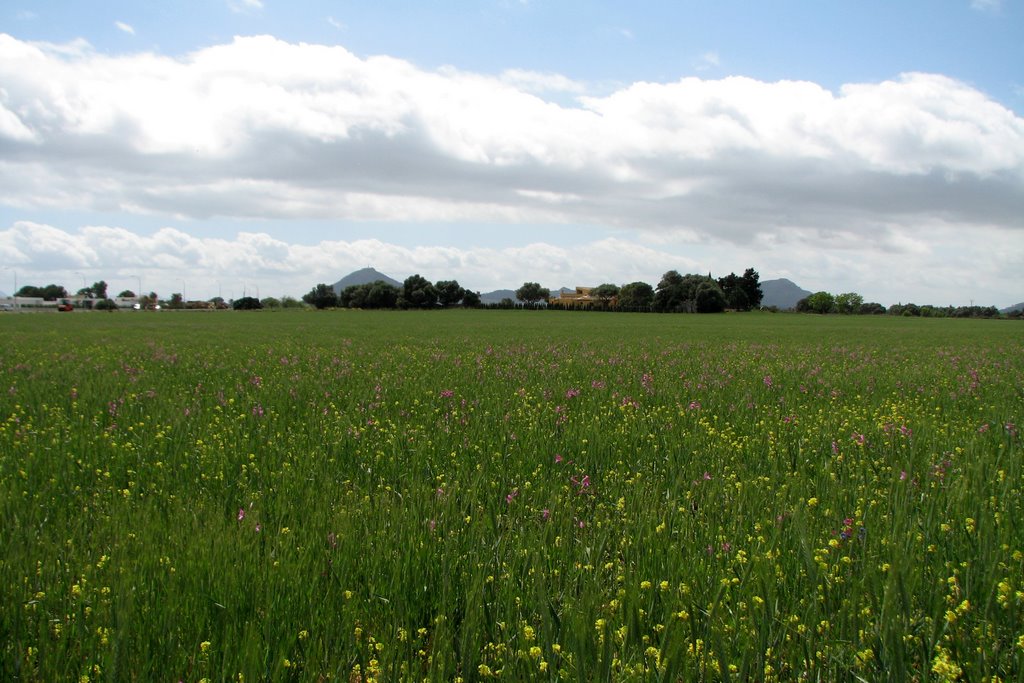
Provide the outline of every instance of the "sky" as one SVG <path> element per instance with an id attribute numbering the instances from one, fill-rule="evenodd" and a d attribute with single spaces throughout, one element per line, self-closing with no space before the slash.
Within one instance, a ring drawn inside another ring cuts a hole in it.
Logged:
<path id="1" fill-rule="evenodd" d="M 112 291 L 183 292 L 187 299 L 296 296 L 369 265 L 399 280 L 415 273 L 485 292 L 535 281 L 549 288 L 658 281 L 667 270 L 724 275 L 753 267 L 763 280 L 787 278 L 809 291 L 854 292 L 879 303 L 1008 306 L 1024 300 L 1024 0 L 707 1 L 456 0 L 412 1 L 240 0 L 62 2 L 5 0 L 0 6 L 0 291 L 55 282 L 72 291 L 103 278 Z"/>

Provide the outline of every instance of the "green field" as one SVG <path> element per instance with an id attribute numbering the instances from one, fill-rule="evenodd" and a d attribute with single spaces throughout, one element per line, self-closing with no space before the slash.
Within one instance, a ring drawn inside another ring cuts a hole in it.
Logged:
<path id="1" fill-rule="evenodd" d="M 0 325 L 0 679 L 53 681 L 472 680 L 1024 680 L 1024 454 L 1019 431 L 1024 411 L 1024 329 L 1019 322 L 754 314 L 706 316 L 494 311 L 395 312 L 298 312 L 2 314 Z"/>

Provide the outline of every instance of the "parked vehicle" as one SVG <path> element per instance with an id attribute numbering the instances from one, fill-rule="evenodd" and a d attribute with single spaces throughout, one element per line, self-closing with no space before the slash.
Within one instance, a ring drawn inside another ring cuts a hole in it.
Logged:
<path id="1" fill-rule="evenodd" d="M 67 299 L 61 301 L 57 308 L 58 311 L 63 312 L 68 312 L 73 311 L 73 306 Z"/>

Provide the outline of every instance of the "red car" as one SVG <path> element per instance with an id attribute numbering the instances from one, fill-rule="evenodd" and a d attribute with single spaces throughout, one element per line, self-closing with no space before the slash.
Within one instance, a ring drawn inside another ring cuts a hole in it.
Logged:
<path id="1" fill-rule="evenodd" d="M 69 301 L 65 300 L 58 305 L 57 310 L 63 312 L 68 312 L 73 311 L 73 306 Z"/>

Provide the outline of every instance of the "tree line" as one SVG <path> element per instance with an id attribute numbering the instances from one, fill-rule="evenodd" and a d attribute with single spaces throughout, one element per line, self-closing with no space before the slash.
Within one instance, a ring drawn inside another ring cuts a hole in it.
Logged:
<path id="1" fill-rule="evenodd" d="M 348 286 L 339 293 L 331 285 L 320 283 L 302 297 L 303 301 L 319 309 L 336 307 L 370 309 L 419 309 L 446 308 L 456 306 L 477 307 L 481 305 L 480 294 L 466 289 L 455 280 L 446 280 L 433 283 L 419 274 L 408 277 L 399 288 L 382 280 L 361 284 Z"/>
<path id="2" fill-rule="evenodd" d="M 516 301 L 510 299 L 488 306 L 499 308 L 544 306 L 551 309 L 586 307 L 601 310 L 712 313 L 727 310 L 749 310 L 759 307 L 763 297 L 758 272 L 749 267 L 741 276 L 732 273 L 717 280 L 710 275 L 682 274 L 674 270 L 664 273 L 656 288 L 645 282 L 633 282 L 621 286 L 611 283 L 605 283 L 590 289 L 585 298 L 568 299 L 552 298 L 550 290 L 534 282 L 526 282 L 515 291 Z M 482 306 L 480 293 L 465 289 L 455 280 L 432 282 L 418 274 L 409 277 L 399 287 L 380 280 L 347 287 L 339 292 L 326 283 L 319 283 L 303 296 L 303 301 L 319 309 L 339 307 L 370 309 L 425 309 Z"/>
<path id="3" fill-rule="evenodd" d="M 795 308 L 797 312 L 805 313 L 855 315 L 891 315 L 909 317 L 962 318 L 1001 318 L 1001 312 L 994 306 L 952 306 L 940 307 L 929 305 L 918 305 L 914 303 L 899 303 L 886 307 L 876 302 L 865 302 L 862 296 L 854 292 L 850 292 L 834 295 L 825 291 L 818 291 L 798 301 Z M 1008 314 L 1012 319 L 1021 317 L 1021 311 L 1015 311 Z"/>
<path id="4" fill-rule="evenodd" d="M 586 290 L 585 296 L 552 297 L 550 290 L 535 282 L 526 282 L 514 292 L 515 300 L 508 298 L 496 303 L 482 304 L 480 293 L 462 287 L 457 280 L 444 280 L 434 283 L 418 274 L 410 276 L 398 287 L 382 280 L 348 287 L 337 293 L 331 285 L 319 283 L 299 300 L 290 296 L 258 298 L 247 295 L 229 302 L 218 296 L 206 301 L 185 301 L 181 293 L 173 293 L 169 299 L 161 300 L 155 292 L 138 295 L 130 290 L 120 291 L 118 298 L 137 298 L 141 308 L 165 307 L 169 309 L 202 308 L 249 310 L 268 308 L 299 308 L 306 304 L 317 308 L 404 309 L 428 309 L 456 307 L 578 309 L 615 311 L 713 313 L 729 310 L 744 311 L 760 308 L 763 296 L 757 271 L 748 267 L 742 275 L 731 274 L 715 279 L 711 275 L 681 274 L 675 270 L 666 272 L 655 287 L 640 281 L 624 284 L 604 283 Z M 898 303 L 888 307 L 876 302 L 867 302 L 856 292 L 835 294 L 820 290 L 798 301 L 794 310 L 800 313 L 856 315 L 894 315 L 911 317 L 998 318 L 1002 313 L 994 306 L 936 306 Z M 78 290 L 76 295 L 86 298 L 85 307 L 101 310 L 117 310 L 117 305 L 108 295 L 108 283 L 100 280 Z M 70 298 L 64 286 L 49 284 L 45 286 L 24 285 L 14 296 L 52 301 Z M 1024 311 L 1013 311 L 1007 317 L 1024 318 Z"/>

